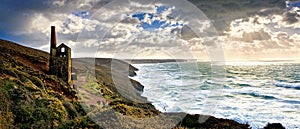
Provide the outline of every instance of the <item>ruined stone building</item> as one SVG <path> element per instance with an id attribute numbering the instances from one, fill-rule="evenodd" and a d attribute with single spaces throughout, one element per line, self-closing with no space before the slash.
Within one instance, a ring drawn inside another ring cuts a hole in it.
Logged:
<path id="1" fill-rule="evenodd" d="M 50 51 L 50 55 L 49 70 L 50 74 L 55 75 L 60 78 L 61 78 L 66 82 L 71 85 L 72 84 L 72 80 L 71 78 L 72 74 L 72 70 L 71 53 L 71 48 L 70 48 L 66 45 L 63 43 L 56 47 L 57 43 L 56 42 L 56 36 L 55 27 L 53 26 L 51 26 L 51 32 Z"/>

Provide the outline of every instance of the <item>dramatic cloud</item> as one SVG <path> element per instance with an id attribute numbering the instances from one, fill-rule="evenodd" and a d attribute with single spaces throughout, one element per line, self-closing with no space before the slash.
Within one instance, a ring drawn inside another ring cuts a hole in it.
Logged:
<path id="1" fill-rule="evenodd" d="M 265 15 L 282 14 L 285 10 L 285 1 L 281 0 L 250 0 L 252 1 L 244 0 L 225 0 L 227 1 L 221 0 L 189 0 L 199 8 L 206 14 L 209 19 L 213 21 L 214 25 L 221 35 L 223 31 L 223 30 L 228 29 L 228 25 L 230 24 L 232 20 L 248 17 L 250 17 L 254 15 Z"/>
<path id="2" fill-rule="evenodd" d="M 50 25 L 56 26 L 59 42 L 63 42 L 72 47 L 76 56 L 98 56 L 102 57 L 113 56 L 132 56 L 136 54 L 135 56 L 150 58 L 164 58 L 168 53 L 179 58 L 208 58 L 209 49 L 219 48 L 218 44 L 222 44 L 226 59 L 231 60 L 250 59 L 248 60 L 285 58 L 294 59 L 298 59 L 300 54 L 299 50 L 300 42 L 300 5 L 298 0 L 289 1 L 279 0 L 213 0 L 189 0 L 192 4 L 177 0 L 152 1 L 142 0 L 121 1 L 115 0 L 47 0 L 41 1 L 33 0 L 29 0 L 25 2 L 20 1 L 2 0 L 0 7 L 1 15 L 0 28 L 0 38 L 11 40 L 46 51 L 49 49 L 49 45 Z M 202 10 L 197 12 L 196 7 Z M 286 55 L 292 55 L 287 58 Z"/>
<path id="3" fill-rule="evenodd" d="M 222 36 L 221 37 L 226 54 L 230 57 L 234 57 L 232 51 L 235 51 L 236 54 L 238 54 L 238 59 L 243 57 L 248 59 L 251 58 L 252 60 L 259 59 L 285 59 L 298 60 L 299 51 L 298 53 L 299 45 L 299 39 L 300 27 L 298 22 L 291 22 L 287 20 L 285 14 L 291 12 L 284 12 L 283 15 L 276 14 L 272 15 L 257 15 L 249 17 L 238 19 L 231 22 L 229 27 L 227 31 L 225 31 L 226 35 Z M 299 17 L 296 16 L 295 19 L 299 20 Z"/>

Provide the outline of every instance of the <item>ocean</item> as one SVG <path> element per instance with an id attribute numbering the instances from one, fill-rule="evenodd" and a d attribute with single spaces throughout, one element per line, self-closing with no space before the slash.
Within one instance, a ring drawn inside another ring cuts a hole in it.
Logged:
<path id="1" fill-rule="evenodd" d="M 136 76 L 133 78 L 145 86 L 143 94 L 157 109 L 163 112 L 184 112 L 194 114 L 202 114 L 211 115 L 220 118 L 225 118 L 234 120 L 240 123 L 247 123 L 254 129 L 263 127 L 270 123 L 280 123 L 287 128 L 300 128 L 300 64 L 290 63 L 234 63 L 223 66 L 220 73 L 217 72 L 216 68 L 209 63 L 201 62 L 175 62 L 171 63 L 143 64 L 132 64 L 139 69 Z"/>

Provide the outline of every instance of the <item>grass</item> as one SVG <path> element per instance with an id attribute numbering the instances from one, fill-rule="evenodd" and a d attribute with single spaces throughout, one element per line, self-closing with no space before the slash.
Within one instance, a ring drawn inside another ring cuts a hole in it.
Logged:
<path id="1" fill-rule="evenodd" d="M 143 102 L 135 102 L 127 98 L 127 95 L 134 95 L 142 100 L 144 100 L 138 93 L 144 88 L 138 82 L 131 80 L 127 83 L 120 83 L 118 89 L 113 80 L 111 72 L 111 59 L 97 59 L 93 61 L 98 65 L 88 66 L 87 60 L 75 60 L 72 62 L 78 71 L 85 74 L 88 73 L 89 82 L 82 87 L 92 94 L 103 96 L 108 102 L 96 101 L 90 105 L 85 105 L 81 102 L 88 101 L 92 99 L 84 94 L 77 94 L 68 84 L 58 77 L 48 74 L 48 63 L 49 55 L 48 53 L 25 47 L 12 43 L 8 41 L 0 40 L 0 72 L 2 73 L 0 76 L 0 129 L 13 128 L 100 128 L 100 125 L 109 128 L 163 128 L 172 124 L 172 119 L 156 120 L 153 118 L 172 115 L 159 112 L 155 107 L 145 100 Z M 247 125 L 239 124 L 233 121 L 220 119 L 212 118 L 207 122 L 201 125 L 197 124 L 197 117 L 187 116 L 186 121 L 175 127 L 180 129 L 185 127 L 196 128 L 200 127 L 207 128 L 228 128 L 232 127 L 247 128 Z M 116 68 L 113 72 L 117 73 L 117 78 L 128 80 L 128 75 L 135 75 L 135 68 L 124 62 L 116 60 Z M 178 119 L 176 113 L 174 118 Z M 124 95 L 119 92 L 127 93 Z M 129 70 L 129 74 L 125 72 Z M 89 71 L 94 70 L 94 73 Z"/>
<path id="2" fill-rule="evenodd" d="M 0 88 L 0 128 L 2 129 L 11 128 L 9 127 L 14 127 L 13 122 L 14 124 L 14 117 L 15 117 L 12 111 L 11 112 L 12 104 L 13 103 L 10 98 L 9 89 L 13 88 L 13 83 L 11 83 L 8 81 L 0 80 L 0 86 L 1 84 L 2 88 Z"/>

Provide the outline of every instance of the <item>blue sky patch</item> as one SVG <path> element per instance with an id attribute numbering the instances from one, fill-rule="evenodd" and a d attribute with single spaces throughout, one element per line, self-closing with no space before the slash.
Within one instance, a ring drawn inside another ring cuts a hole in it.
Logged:
<path id="1" fill-rule="evenodd" d="M 154 20 L 151 24 L 144 22 L 143 21 L 141 27 L 144 29 L 152 29 L 165 28 L 170 24 L 166 23 L 166 21 Z"/>
<path id="2" fill-rule="evenodd" d="M 151 20 L 154 16 L 154 14 L 146 13 L 135 13 L 137 14 L 133 14 L 132 17 L 137 18 L 141 21 L 145 19 L 146 14 L 148 14 L 150 17 Z"/>
<path id="3" fill-rule="evenodd" d="M 178 22 L 172 24 L 165 20 L 157 20 L 159 16 L 159 14 L 163 13 L 164 11 L 168 10 L 169 7 L 165 6 L 156 6 L 156 13 L 146 13 L 142 12 L 136 13 L 132 15 L 133 18 L 137 18 L 140 22 L 141 20 L 141 25 L 137 27 L 141 27 L 145 30 L 155 30 L 161 28 L 163 29 L 167 27 L 170 27 L 183 26 L 183 24 Z M 147 14 L 151 22 L 149 23 L 144 21 L 146 20 L 145 18 Z"/>
<path id="4" fill-rule="evenodd" d="M 156 10 L 157 14 L 161 14 L 165 11 L 169 9 L 169 7 L 167 6 L 156 6 Z"/>
<path id="5" fill-rule="evenodd" d="M 291 6 L 295 7 L 299 7 L 300 9 L 300 1 L 295 2 L 291 3 Z"/>
<path id="6" fill-rule="evenodd" d="M 290 2 L 286 5 L 290 8 L 287 9 L 290 10 L 295 7 L 296 7 L 300 8 L 300 0 L 298 1 Z M 298 11 L 299 13 L 299 10 Z"/>
<path id="7" fill-rule="evenodd" d="M 74 15 L 78 17 L 80 17 L 86 19 L 89 17 L 89 12 L 87 11 L 76 11 L 72 13 Z"/>

